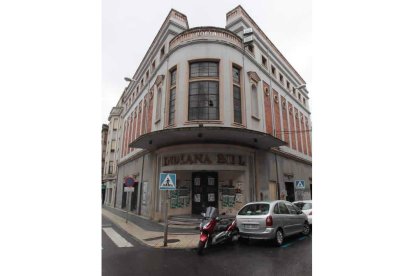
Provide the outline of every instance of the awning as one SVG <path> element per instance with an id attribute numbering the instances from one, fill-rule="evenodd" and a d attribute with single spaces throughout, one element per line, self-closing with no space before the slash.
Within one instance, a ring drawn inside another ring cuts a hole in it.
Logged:
<path id="1" fill-rule="evenodd" d="M 131 143 L 130 142 L 129 147 L 136 148 L 146 149 L 150 151 L 169 146 L 187 144 L 227 144 L 245 146 L 265 150 L 276 147 L 276 148 L 287 144 L 283 141 L 271 135 L 261 132 L 247 129 L 230 127 L 209 127 L 201 126 L 199 127 L 186 127 L 165 129 L 152 132 L 142 135 Z"/>

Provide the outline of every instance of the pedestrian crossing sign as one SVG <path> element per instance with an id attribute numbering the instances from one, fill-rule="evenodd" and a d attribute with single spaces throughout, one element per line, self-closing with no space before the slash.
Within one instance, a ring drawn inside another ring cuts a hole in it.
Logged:
<path id="1" fill-rule="evenodd" d="M 305 181 L 303 180 L 295 180 L 295 185 L 296 189 L 305 189 Z"/>
<path id="2" fill-rule="evenodd" d="M 175 190 L 176 188 L 176 174 L 170 173 L 160 173 L 160 177 L 159 188 L 161 190 Z"/>

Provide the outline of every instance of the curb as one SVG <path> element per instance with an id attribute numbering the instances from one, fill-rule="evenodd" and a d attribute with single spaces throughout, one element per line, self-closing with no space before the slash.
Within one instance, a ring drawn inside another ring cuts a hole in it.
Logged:
<path id="1" fill-rule="evenodd" d="M 193 235 L 186 233 L 172 233 L 168 235 L 168 240 L 178 240 L 177 242 L 171 243 L 167 243 L 167 247 L 163 245 L 163 232 L 155 231 L 148 231 L 144 230 L 139 226 L 132 222 L 125 223 L 125 219 L 113 213 L 108 210 L 102 209 L 102 215 L 109 219 L 113 223 L 126 232 L 130 235 L 141 244 L 150 247 L 154 248 L 167 249 L 191 249 L 196 248 L 199 238 L 199 234 L 193 234 Z"/>

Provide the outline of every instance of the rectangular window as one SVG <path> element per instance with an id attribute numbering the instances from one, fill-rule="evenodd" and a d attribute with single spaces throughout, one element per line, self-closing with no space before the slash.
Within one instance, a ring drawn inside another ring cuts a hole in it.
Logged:
<path id="1" fill-rule="evenodd" d="M 216 62 L 199 62 L 195 63 L 191 63 L 190 66 L 190 78 L 199 77 L 218 77 L 218 63 Z"/>
<path id="2" fill-rule="evenodd" d="M 171 72 L 170 70 L 170 88 L 169 103 L 168 108 L 169 106 L 169 111 L 168 124 L 170 125 L 174 124 L 175 116 L 175 108 L 176 88 L 176 75 L 177 71 L 175 67 Z"/>
<path id="3" fill-rule="evenodd" d="M 267 60 L 263 55 L 262 57 L 262 65 L 266 67 L 267 67 Z"/>
<path id="4" fill-rule="evenodd" d="M 272 74 L 276 76 L 276 70 L 274 66 L 272 64 L 271 69 Z"/>
<path id="5" fill-rule="evenodd" d="M 109 161 L 108 174 L 112 174 L 113 172 L 113 161 Z"/>
<path id="6" fill-rule="evenodd" d="M 289 81 L 286 81 L 286 85 L 288 90 L 290 89 L 290 85 Z"/>
<path id="7" fill-rule="evenodd" d="M 218 62 L 209 62 L 196 62 L 190 64 L 190 73 L 189 96 L 189 101 L 188 120 L 219 120 L 219 86 L 218 77 L 219 75 Z M 201 77 L 208 79 L 201 81 L 194 81 L 194 79 Z"/>
<path id="8" fill-rule="evenodd" d="M 113 125 L 113 129 L 115 132 L 118 128 L 118 118 L 114 118 Z"/>
<path id="9" fill-rule="evenodd" d="M 149 74 L 149 70 L 147 70 L 146 75 L 146 80 L 148 83 Z"/>
<path id="10" fill-rule="evenodd" d="M 253 54 L 254 54 L 254 45 L 253 44 L 249 44 L 247 47 L 249 52 Z"/>
<path id="11" fill-rule="evenodd" d="M 218 81 L 202 81 L 198 82 L 190 82 L 189 103 L 189 120 L 218 120 L 219 116 L 219 108 L 218 104 L 219 102 L 218 85 Z"/>
<path id="12" fill-rule="evenodd" d="M 111 152 L 114 152 L 115 151 L 116 141 L 117 140 L 112 140 L 111 143 Z"/>
<path id="13" fill-rule="evenodd" d="M 160 51 L 160 59 L 164 56 L 165 52 L 165 46 L 163 46 Z"/>
<path id="14" fill-rule="evenodd" d="M 241 102 L 240 82 L 240 69 L 235 67 L 232 68 L 233 72 L 233 100 L 234 118 L 234 122 L 237 123 L 242 124 Z"/>
<path id="15" fill-rule="evenodd" d="M 282 84 L 283 82 L 283 75 L 279 73 L 279 80 Z"/>
<path id="16" fill-rule="evenodd" d="M 155 68 L 156 64 L 155 59 L 152 64 L 152 72 L 156 71 L 155 70 Z"/>

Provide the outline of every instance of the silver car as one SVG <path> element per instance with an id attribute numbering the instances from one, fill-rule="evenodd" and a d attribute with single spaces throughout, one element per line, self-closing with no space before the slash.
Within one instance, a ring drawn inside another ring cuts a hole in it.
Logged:
<path id="1" fill-rule="evenodd" d="M 282 245 L 285 237 L 300 233 L 308 236 L 310 229 L 307 217 L 301 210 L 288 201 L 280 200 L 269 202 L 252 202 L 245 205 L 238 213 L 236 217 L 238 227 L 241 240 L 248 238 L 249 239 L 265 239 L 274 240 L 277 246 Z"/>

